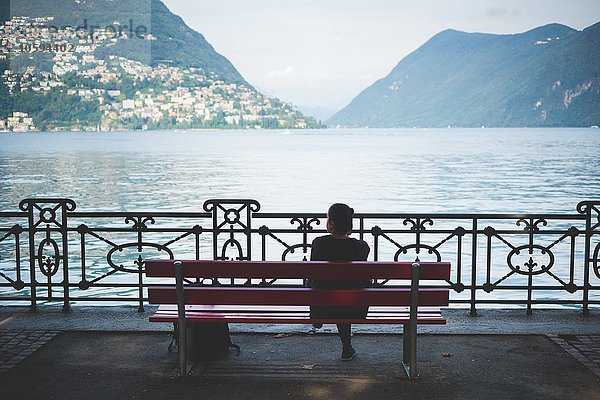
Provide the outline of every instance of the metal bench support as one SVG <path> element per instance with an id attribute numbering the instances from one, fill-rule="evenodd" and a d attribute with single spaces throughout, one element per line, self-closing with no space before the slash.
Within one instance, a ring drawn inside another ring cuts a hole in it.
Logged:
<path id="1" fill-rule="evenodd" d="M 183 268 L 181 261 L 177 261 L 173 264 L 175 265 L 176 285 L 176 292 L 178 308 L 178 330 L 179 340 L 178 347 L 179 369 L 179 376 L 187 376 L 191 370 L 192 366 L 188 364 L 188 351 L 187 328 L 185 306 L 184 279 Z"/>
<path id="2" fill-rule="evenodd" d="M 410 315 L 410 324 L 406 325 L 403 325 L 403 366 L 409 379 L 413 380 L 418 378 L 417 367 L 417 327 L 418 305 L 419 271 L 420 265 L 418 261 L 412 264 L 411 294 Z"/>

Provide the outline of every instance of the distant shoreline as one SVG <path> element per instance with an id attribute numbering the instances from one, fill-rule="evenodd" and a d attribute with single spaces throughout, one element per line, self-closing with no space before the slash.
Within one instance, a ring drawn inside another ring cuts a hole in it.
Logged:
<path id="1" fill-rule="evenodd" d="M 410 127 L 377 128 L 375 127 L 339 127 L 317 128 L 304 129 L 296 128 L 262 129 L 226 128 L 198 128 L 184 129 L 162 130 L 122 130 L 100 131 L 73 131 L 69 130 L 61 131 L 30 131 L 24 132 L 0 131 L 0 134 L 11 134 L 18 135 L 29 134 L 29 135 L 54 133 L 59 134 L 97 134 L 132 133 L 144 134 L 145 133 L 176 133 L 199 132 L 287 132 L 294 133 L 324 131 L 393 131 L 397 130 L 406 131 L 453 131 L 476 130 L 486 131 L 502 130 L 506 131 L 525 130 L 554 130 L 558 129 L 573 130 L 596 130 L 599 126 L 584 127 L 572 126 L 570 127 L 444 127 Z"/>

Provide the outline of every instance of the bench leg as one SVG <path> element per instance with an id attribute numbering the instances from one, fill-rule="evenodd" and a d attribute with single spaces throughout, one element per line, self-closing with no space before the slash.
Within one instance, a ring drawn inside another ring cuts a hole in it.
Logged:
<path id="1" fill-rule="evenodd" d="M 179 370 L 179 376 L 187 376 L 190 372 L 192 368 L 192 364 L 188 362 L 189 358 L 190 350 L 190 342 L 191 336 L 186 323 L 183 327 L 179 326 L 178 329 L 178 348 Z"/>
<path id="2" fill-rule="evenodd" d="M 417 368 L 416 351 L 417 344 L 416 341 L 417 338 L 416 325 L 406 324 L 403 327 L 403 359 L 402 363 L 406 374 L 410 380 L 414 380 L 418 378 Z"/>
<path id="3" fill-rule="evenodd" d="M 185 312 L 185 302 L 183 282 L 183 269 L 181 261 L 175 262 L 176 286 L 178 310 L 178 337 L 179 341 L 178 346 L 179 368 L 179 376 L 187 376 L 191 370 L 191 366 L 188 363 L 188 352 L 189 344 L 188 339 L 190 336 L 188 330 Z"/>
<path id="4" fill-rule="evenodd" d="M 410 312 L 410 323 L 403 325 L 404 340 L 403 361 L 403 365 L 410 380 L 418 379 L 416 354 L 417 346 L 417 329 L 419 284 L 419 272 L 420 266 L 418 258 L 412 265 L 411 291 Z M 408 359 L 408 366 L 406 362 Z"/>
<path id="5" fill-rule="evenodd" d="M 409 352 L 410 354 L 410 332 L 408 328 L 407 330 L 407 325 L 403 325 L 403 364 L 408 365 L 409 365 L 410 361 Z"/>

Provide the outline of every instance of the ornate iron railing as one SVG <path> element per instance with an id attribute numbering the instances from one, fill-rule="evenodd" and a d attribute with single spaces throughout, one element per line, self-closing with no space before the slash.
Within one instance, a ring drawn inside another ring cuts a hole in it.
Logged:
<path id="1" fill-rule="evenodd" d="M 203 212 L 79 212 L 73 199 L 23 199 L 17 212 L 0 212 L 0 302 L 28 302 L 34 311 L 40 303 L 61 302 L 64 310 L 80 302 L 135 302 L 143 311 L 147 287 L 161 283 L 145 278 L 143 261 L 148 258 L 297 260 L 309 258 L 312 238 L 325 233 L 323 213 L 265 213 L 255 200 L 210 200 L 205 202 Z M 370 243 L 372 260 L 411 260 L 415 258 L 451 261 L 453 275 L 446 285 L 451 289 L 451 304 L 469 306 L 472 316 L 480 305 L 510 305 L 525 306 L 528 314 L 534 305 L 557 305 L 581 307 L 584 314 L 589 314 L 591 306 L 600 305 L 600 201 L 587 201 L 579 203 L 574 214 L 356 214 L 354 234 Z M 216 282 L 206 279 L 202 284 L 298 285 L 302 282 L 263 280 L 247 282 Z M 389 286 L 398 282 L 378 281 L 376 285 Z"/>

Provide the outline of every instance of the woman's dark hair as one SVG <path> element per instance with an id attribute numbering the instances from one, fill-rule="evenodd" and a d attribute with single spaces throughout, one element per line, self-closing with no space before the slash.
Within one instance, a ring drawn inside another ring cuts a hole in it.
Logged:
<path id="1" fill-rule="evenodd" d="M 354 213 L 354 209 L 345 204 L 341 203 L 335 203 L 329 208 L 328 213 L 328 217 L 333 223 L 333 233 L 341 235 L 345 235 L 349 234 L 352 230 L 352 221 Z"/>

